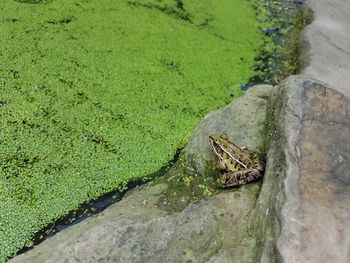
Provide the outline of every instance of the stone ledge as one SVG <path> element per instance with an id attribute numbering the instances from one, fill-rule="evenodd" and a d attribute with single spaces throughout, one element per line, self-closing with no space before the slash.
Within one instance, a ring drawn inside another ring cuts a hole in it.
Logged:
<path id="1" fill-rule="evenodd" d="M 276 91 L 272 100 L 273 110 L 270 121 L 270 145 L 267 157 L 267 164 L 262 187 L 254 209 L 251 214 L 249 229 L 253 230 L 256 244 L 255 248 L 256 252 L 251 262 L 316 262 L 337 262 L 344 263 L 350 261 L 350 229 L 347 227 L 350 221 L 350 147 L 347 143 L 350 137 L 350 99 L 334 89 L 319 81 L 301 76 L 291 76 Z M 250 236 L 245 237 L 251 240 Z"/>
<path id="2" fill-rule="evenodd" d="M 350 137 L 350 103 L 349 98 L 320 82 L 298 77 L 291 77 L 284 83 L 285 103 L 282 107 L 279 124 L 284 126 L 277 128 L 284 131 L 283 137 L 285 145 L 284 152 L 286 163 L 284 173 L 278 175 L 283 177 L 283 190 L 285 198 L 278 217 L 281 224 L 281 231 L 277 240 L 277 246 L 282 262 L 349 262 L 350 229 L 346 227 L 350 221 L 350 145 L 347 143 Z"/>
<path id="3" fill-rule="evenodd" d="M 300 60 L 303 64 L 302 74 L 309 77 L 315 78 L 332 86 L 337 90 L 348 96 L 350 95 L 350 90 L 349 86 L 350 80 L 350 29 L 350 2 L 341 0 L 307 0 L 306 7 L 312 10 L 314 19 L 311 24 L 304 29 L 301 38 L 302 56 Z"/>

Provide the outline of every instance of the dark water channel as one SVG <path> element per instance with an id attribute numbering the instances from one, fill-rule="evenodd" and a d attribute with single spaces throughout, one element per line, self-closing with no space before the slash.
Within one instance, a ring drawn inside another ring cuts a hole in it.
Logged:
<path id="1" fill-rule="evenodd" d="M 23 248 L 17 252 L 17 255 L 26 252 L 46 239 L 65 229 L 70 226 L 74 225 L 93 215 L 100 213 L 111 205 L 119 201 L 124 197 L 126 193 L 134 189 L 155 179 L 164 175 L 173 165 L 178 159 L 182 149 L 178 149 L 175 154 L 172 160 L 167 163 L 156 172 L 147 176 L 142 179 L 137 180 L 129 182 L 123 190 L 114 190 L 107 193 L 94 200 L 89 201 L 85 203 L 81 204 L 77 210 L 71 211 L 65 216 L 58 219 L 36 233 L 32 239 L 34 245 L 27 247 Z"/>
<path id="2" fill-rule="evenodd" d="M 253 69 L 257 74 L 251 78 L 246 84 L 240 87 L 244 91 L 257 84 L 268 84 L 275 85 L 280 83 L 280 81 L 290 75 L 297 74 L 299 69 L 298 53 L 299 41 L 299 34 L 303 27 L 310 22 L 308 17 L 305 14 L 303 6 L 306 0 L 281 0 L 277 1 L 269 0 L 263 0 L 261 4 L 272 14 L 264 21 L 259 21 L 263 24 L 267 22 L 272 26 L 268 28 L 261 28 L 266 37 L 264 45 L 261 47 L 259 56 L 255 58 L 256 63 Z M 259 18 L 259 9 L 257 8 L 257 15 Z"/>

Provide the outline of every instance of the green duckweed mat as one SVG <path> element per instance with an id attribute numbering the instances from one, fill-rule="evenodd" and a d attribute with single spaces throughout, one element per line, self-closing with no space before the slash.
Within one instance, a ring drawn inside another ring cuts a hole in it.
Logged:
<path id="1" fill-rule="evenodd" d="M 24 246 L 31 246 L 31 236 L 50 222 L 77 208 L 79 204 L 114 189 L 123 187 L 127 181 L 143 177 L 156 171 L 171 159 L 178 148 L 185 145 L 194 127 L 207 112 L 223 106 L 242 93 L 239 88 L 254 74 L 251 69 L 263 41 L 253 9 L 247 0 L 89 0 L 16 0 L 2 0 L 0 14 L 0 198 L 0 263 Z"/>

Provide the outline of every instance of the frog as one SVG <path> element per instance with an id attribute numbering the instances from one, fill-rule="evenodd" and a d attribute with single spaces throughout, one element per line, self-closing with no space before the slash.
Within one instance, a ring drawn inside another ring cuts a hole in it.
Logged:
<path id="1" fill-rule="evenodd" d="M 213 134 L 209 136 L 209 140 L 212 148 L 214 152 L 218 159 L 217 167 L 223 174 L 220 179 L 219 185 L 221 188 L 225 188 L 238 187 L 258 180 L 263 177 L 264 167 L 265 166 L 264 161 L 260 152 L 253 150 L 251 150 L 244 146 L 240 146 L 230 141 L 227 135 Z"/>

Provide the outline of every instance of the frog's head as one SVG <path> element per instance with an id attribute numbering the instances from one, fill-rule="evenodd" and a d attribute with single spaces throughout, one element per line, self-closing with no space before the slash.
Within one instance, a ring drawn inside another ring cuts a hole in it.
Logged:
<path id="1" fill-rule="evenodd" d="M 224 159 L 231 158 L 236 160 L 241 156 L 245 154 L 246 148 L 247 147 L 240 147 L 237 145 L 233 143 L 228 139 L 227 135 L 223 135 L 213 134 L 214 135 L 209 135 L 209 139 L 214 152 L 219 158 L 220 159 Z"/>
<path id="2" fill-rule="evenodd" d="M 224 154 L 227 150 L 227 146 L 229 143 L 229 141 L 226 135 L 222 135 L 214 134 L 213 135 L 209 135 L 209 140 L 211 145 L 214 152 L 218 157 L 219 159 L 223 159 L 223 156 Z"/>

